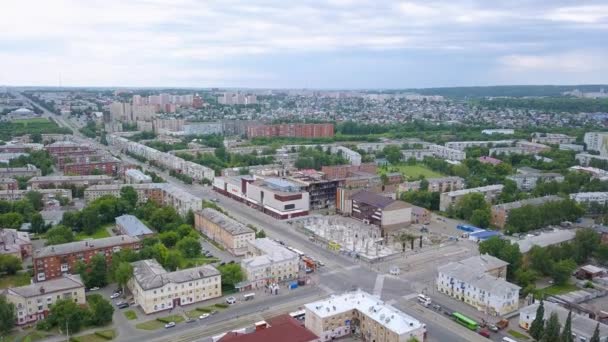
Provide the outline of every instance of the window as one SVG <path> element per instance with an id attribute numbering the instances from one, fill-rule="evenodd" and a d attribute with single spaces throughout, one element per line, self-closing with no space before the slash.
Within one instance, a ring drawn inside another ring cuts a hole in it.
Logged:
<path id="1" fill-rule="evenodd" d="M 288 204 L 284 206 L 284 210 L 288 210 L 295 209 L 295 204 Z"/>

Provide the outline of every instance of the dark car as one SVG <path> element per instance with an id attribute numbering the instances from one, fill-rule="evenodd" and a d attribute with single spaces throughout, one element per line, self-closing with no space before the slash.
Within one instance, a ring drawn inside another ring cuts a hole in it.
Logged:
<path id="1" fill-rule="evenodd" d="M 116 306 L 120 309 L 123 309 L 129 307 L 129 303 L 123 302 L 125 303 L 121 303 Z"/>

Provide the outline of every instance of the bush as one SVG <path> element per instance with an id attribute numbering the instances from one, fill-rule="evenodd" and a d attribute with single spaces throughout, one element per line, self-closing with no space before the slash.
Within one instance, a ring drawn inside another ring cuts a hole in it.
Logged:
<path id="1" fill-rule="evenodd" d="M 212 309 L 204 307 L 198 307 L 200 308 L 196 308 L 196 310 L 204 313 L 209 313 L 213 310 Z"/>
<path id="2" fill-rule="evenodd" d="M 111 340 L 115 338 L 116 335 L 114 330 L 101 330 L 103 331 L 98 331 L 94 333 L 95 335 L 105 339 L 107 340 Z"/>
<path id="3" fill-rule="evenodd" d="M 172 322 L 172 320 L 173 316 L 169 317 L 162 317 L 155 319 L 158 321 L 163 323 L 167 323 Z"/>
<path id="4" fill-rule="evenodd" d="M 215 307 L 219 308 L 224 309 L 229 307 L 229 305 L 224 303 L 219 303 L 215 304 Z"/>
<path id="5" fill-rule="evenodd" d="M 590 281 L 586 281 L 588 282 L 585 282 L 584 286 L 585 288 L 589 288 L 593 289 L 594 288 L 594 284 Z"/>
<path id="6" fill-rule="evenodd" d="M 52 327 L 52 325 L 46 319 L 38 322 L 37 321 L 36 328 L 36 329 L 40 330 L 49 331 Z"/>

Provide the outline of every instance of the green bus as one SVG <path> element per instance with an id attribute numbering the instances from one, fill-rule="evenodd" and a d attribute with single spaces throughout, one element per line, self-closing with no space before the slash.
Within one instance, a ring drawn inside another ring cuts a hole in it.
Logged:
<path id="1" fill-rule="evenodd" d="M 457 312 L 452 312 L 452 316 L 456 321 L 458 323 L 462 325 L 471 330 L 476 331 L 478 328 L 478 323 L 474 320 L 468 317 Z"/>

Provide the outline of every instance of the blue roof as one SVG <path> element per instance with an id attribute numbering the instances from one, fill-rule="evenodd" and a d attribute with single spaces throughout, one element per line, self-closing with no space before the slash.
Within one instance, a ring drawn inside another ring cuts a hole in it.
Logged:
<path id="1" fill-rule="evenodd" d="M 115 218 L 116 224 L 121 226 L 125 234 L 132 237 L 136 237 L 138 236 L 154 234 L 154 232 L 143 223 L 136 217 L 132 215 L 126 214 Z"/>

